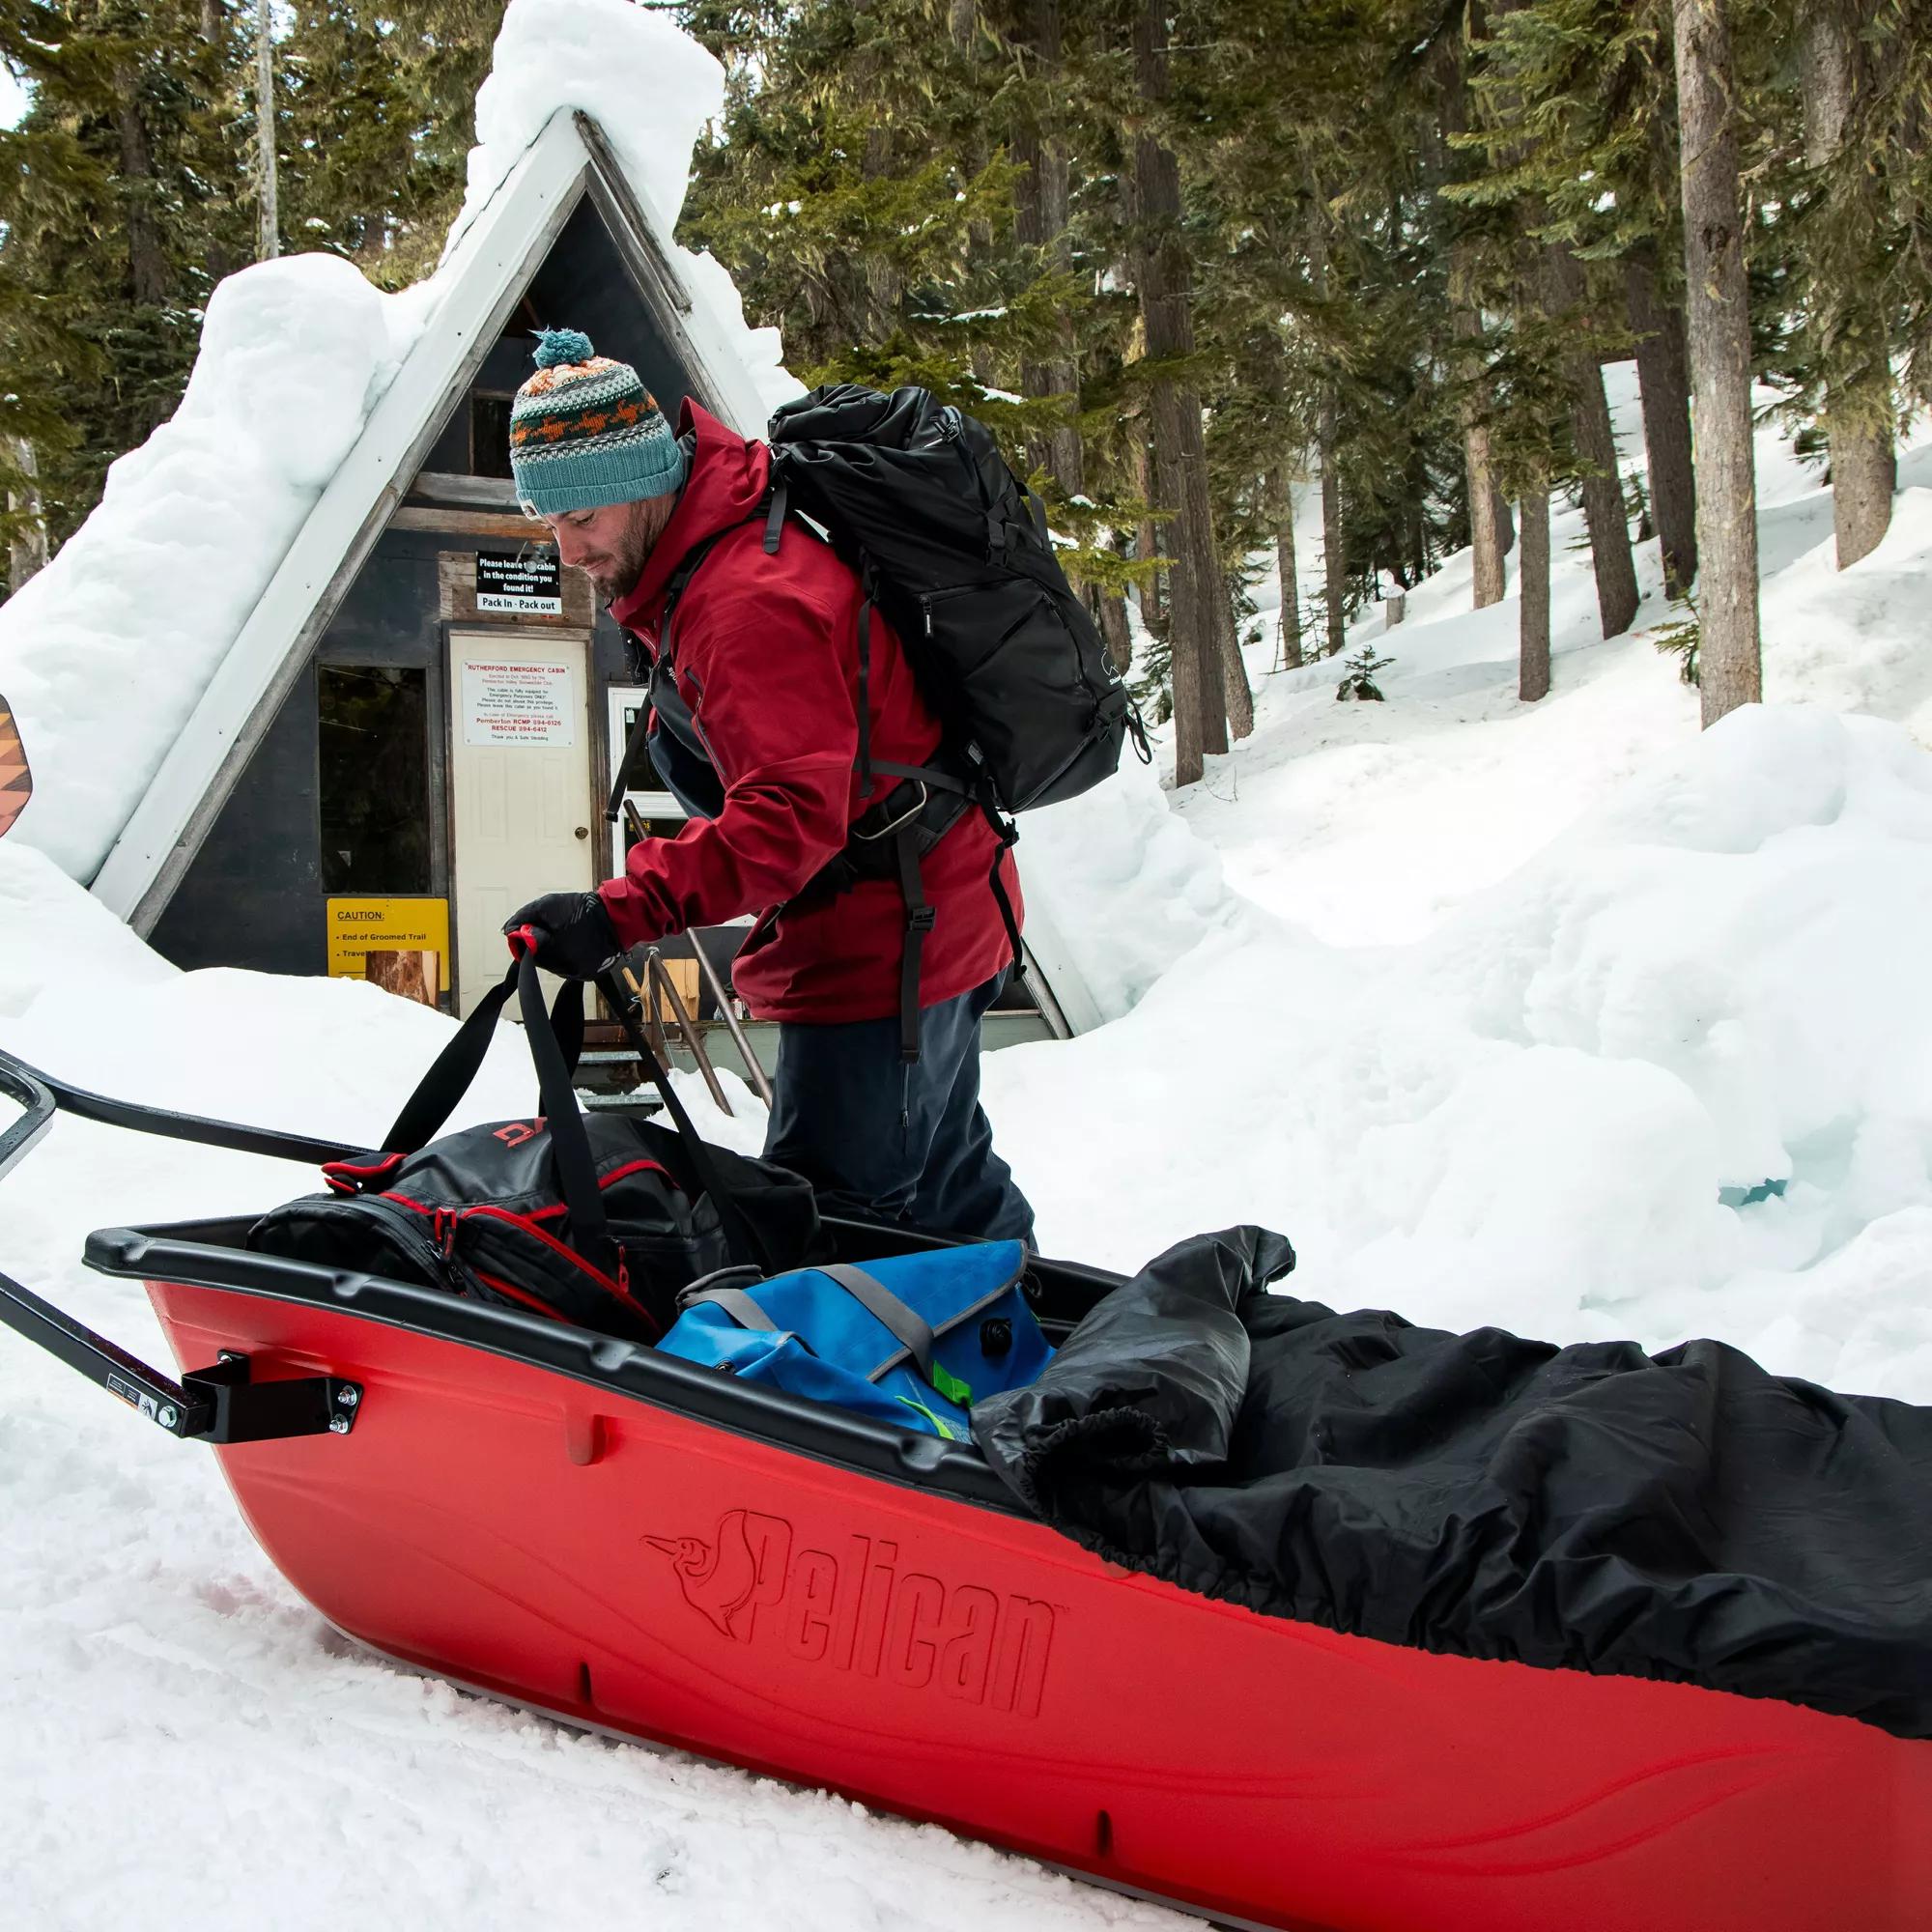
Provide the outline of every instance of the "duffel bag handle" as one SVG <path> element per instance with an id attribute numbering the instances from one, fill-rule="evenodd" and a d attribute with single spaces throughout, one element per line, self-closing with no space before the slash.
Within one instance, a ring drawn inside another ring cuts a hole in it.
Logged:
<path id="1" fill-rule="evenodd" d="M 559 1190 L 568 1210 L 575 1244 L 587 1254 L 606 1238 L 608 1224 L 571 1079 L 581 1049 L 584 1026 L 582 982 L 567 979 L 546 1015 L 536 970 L 526 952 L 512 942 L 518 954 L 501 981 L 487 993 L 436 1060 L 382 1143 L 384 1152 L 414 1152 L 437 1136 L 479 1071 L 500 1014 L 512 994 L 517 993 L 539 1082 L 539 1103 L 549 1122 Z M 657 1090 L 674 1124 L 689 1171 L 681 1179 L 689 1194 L 708 1193 L 718 1212 L 729 1253 L 767 1271 L 789 1264 L 770 1255 L 732 1196 L 659 1059 L 633 1019 L 623 990 L 611 977 L 602 976 L 598 981 Z"/>
<path id="2" fill-rule="evenodd" d="M 701 1137 L 668 1077 L 668 1071 L 632 1014 L 630 1003 L 613 976 L 600 976 L 598 984 L 624 1030 L 629 1043 L 640 1060 L 672 1121 L 692 1172 L 683 1178 L 688 1190 L 708 1193 L 717 1210 L 729 1254 L 738 1262 L 757 1267 L 762 1272 L 774 1272 L 790 1264 L 786 1258 L 771 1254 L 720 1174 L 707 1142 Z"/>
<path id="3" fill-rule="evenodd" d="M 519 962 L 513 960 L 502 980 L 489 990 L 430 1067 L 379 1146 L 384 1152 L 414 1152 L 436 1138 L 473 1082 L 486 1056 L 501 1011 L 519 985 Z M 582 998 L 580 981 L 564 980 L 548 1015 L 549 1029 L 557 1040 L 568 1069 L 573 1071 L 581 1053 L 583 1031 Z"/>
<path id="4" fill-rule="evenodd" d="M 538 1081 L 540 1110 L 548 1121 L 557 1187 L 568 1211 L 573 1247 L 601 1264 L 611 1236 L 587 1136 L 583 1130 L 571 1080 L 584 1037 L 582 982 L 566 979 L 547 1012 L 537 969 L 526 949 L 519 949 L 501 982 L 490 989 L 433 1064 L 384 1140 L 384 1152 L 415 1152 L 439 1134 L 479 1072 L 501 1012 L 513 992 L 517 994 Z"/>

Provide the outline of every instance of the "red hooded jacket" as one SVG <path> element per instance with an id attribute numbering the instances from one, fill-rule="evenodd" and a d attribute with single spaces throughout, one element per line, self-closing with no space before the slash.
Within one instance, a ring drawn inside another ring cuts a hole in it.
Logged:
<path id="1" fill-rule="evenodd" d="M 724 810 L 712 820 L 693 820 L 675 839 L 647 838 L 630 849 L 625 876 L 599 889 L 619 936 L 628 946 L 755 912 L 761 915 L 736 958 L 733 985 L 758 1018 L 827 1024 L 896 1016 L 906 911 L 895 880 L 870 879 L 800 907 L 784 904 L 843 847 L 850 825 L 897 781 L 881 777 L 862 795 L 857 773 L 859 582 L 824 542 L 788 523 L 775 556 L 763 551 L 763 518 L 753 518 L 765 493 L 770 454 L 687 401 L 679 428 L 696 432 L 684 492 L 634 591 L 611 607 L 611 616 L 656 655 L 668 583 L 683 557 L 702 540 L 725 529 L 677 604 L 670 629 L 674 678 L 724 786 Z M 921 862 L 922 884 L 936 916 L 922 957 L 921 1002 L 926 1007 L 955 997 L 989 980 L 1010 957 L 1010 946 L 989 878 L 997 838 L 981 814 L 968 812 Z M 870 627 L 871 755 L 912 765 L 931 758 L 941 728 L 917 689 L 895 634 L 875 610 Z M 1017 916 L 1023 916 L 1017 875 L 1008 855 L 1004 878 Z"/>

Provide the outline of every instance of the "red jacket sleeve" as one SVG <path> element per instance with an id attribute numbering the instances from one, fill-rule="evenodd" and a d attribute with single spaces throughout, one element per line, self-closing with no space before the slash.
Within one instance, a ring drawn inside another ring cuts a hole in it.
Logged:
<path id="1" fill-rule="evenodd" d="M 722 923 L 781 902 L 800 890 L 845 843 L 852 810 L 857 741 L 856 708 L 837 630 L 841 615 L 788 582 L 733 580 L 730 557 L 712 564 L 723 580 L 712 597 L 692 596 L 678 613 L 674 639 L 679 684 L 725 790 L 719 816 L 691 824 L 675 839 L 648 838 L 630 849 L 625 876 L 599 889 L 620 937 L 628 945 L 648 942 L 692 926 Z"/>

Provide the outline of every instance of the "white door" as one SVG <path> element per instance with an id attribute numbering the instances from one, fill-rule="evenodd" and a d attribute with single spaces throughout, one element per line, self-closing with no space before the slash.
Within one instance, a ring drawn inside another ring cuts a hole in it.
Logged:
<path id="1" fill-rule="evenodd" d="M 509 963 L 500 926 L 519 906 L 545 892 L 584 889 L 595 883 L 585 640 L 578 639 L 528 640 L 456 634 L 450 641 L 450 771 L 459 1014 L 469 1014 Z"/>

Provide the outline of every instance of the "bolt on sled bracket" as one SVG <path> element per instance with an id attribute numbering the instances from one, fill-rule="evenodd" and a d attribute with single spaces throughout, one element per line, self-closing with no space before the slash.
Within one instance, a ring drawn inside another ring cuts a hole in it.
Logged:
<path id="1" fill-rule="evenodd" d="M 185 1374 L 182 1386 L 190 1410 L 204 1426 L 177 1432 L 215 1443 L 239 1443 L 323 1434 L 345 1435 L 353 1430 L 361 1401 L 360 1385 L 329 1377 L 307 1377 L 266 1382 L 253 1382 L 247 1355 L 224 1350 L 213 1367 Z"/>

